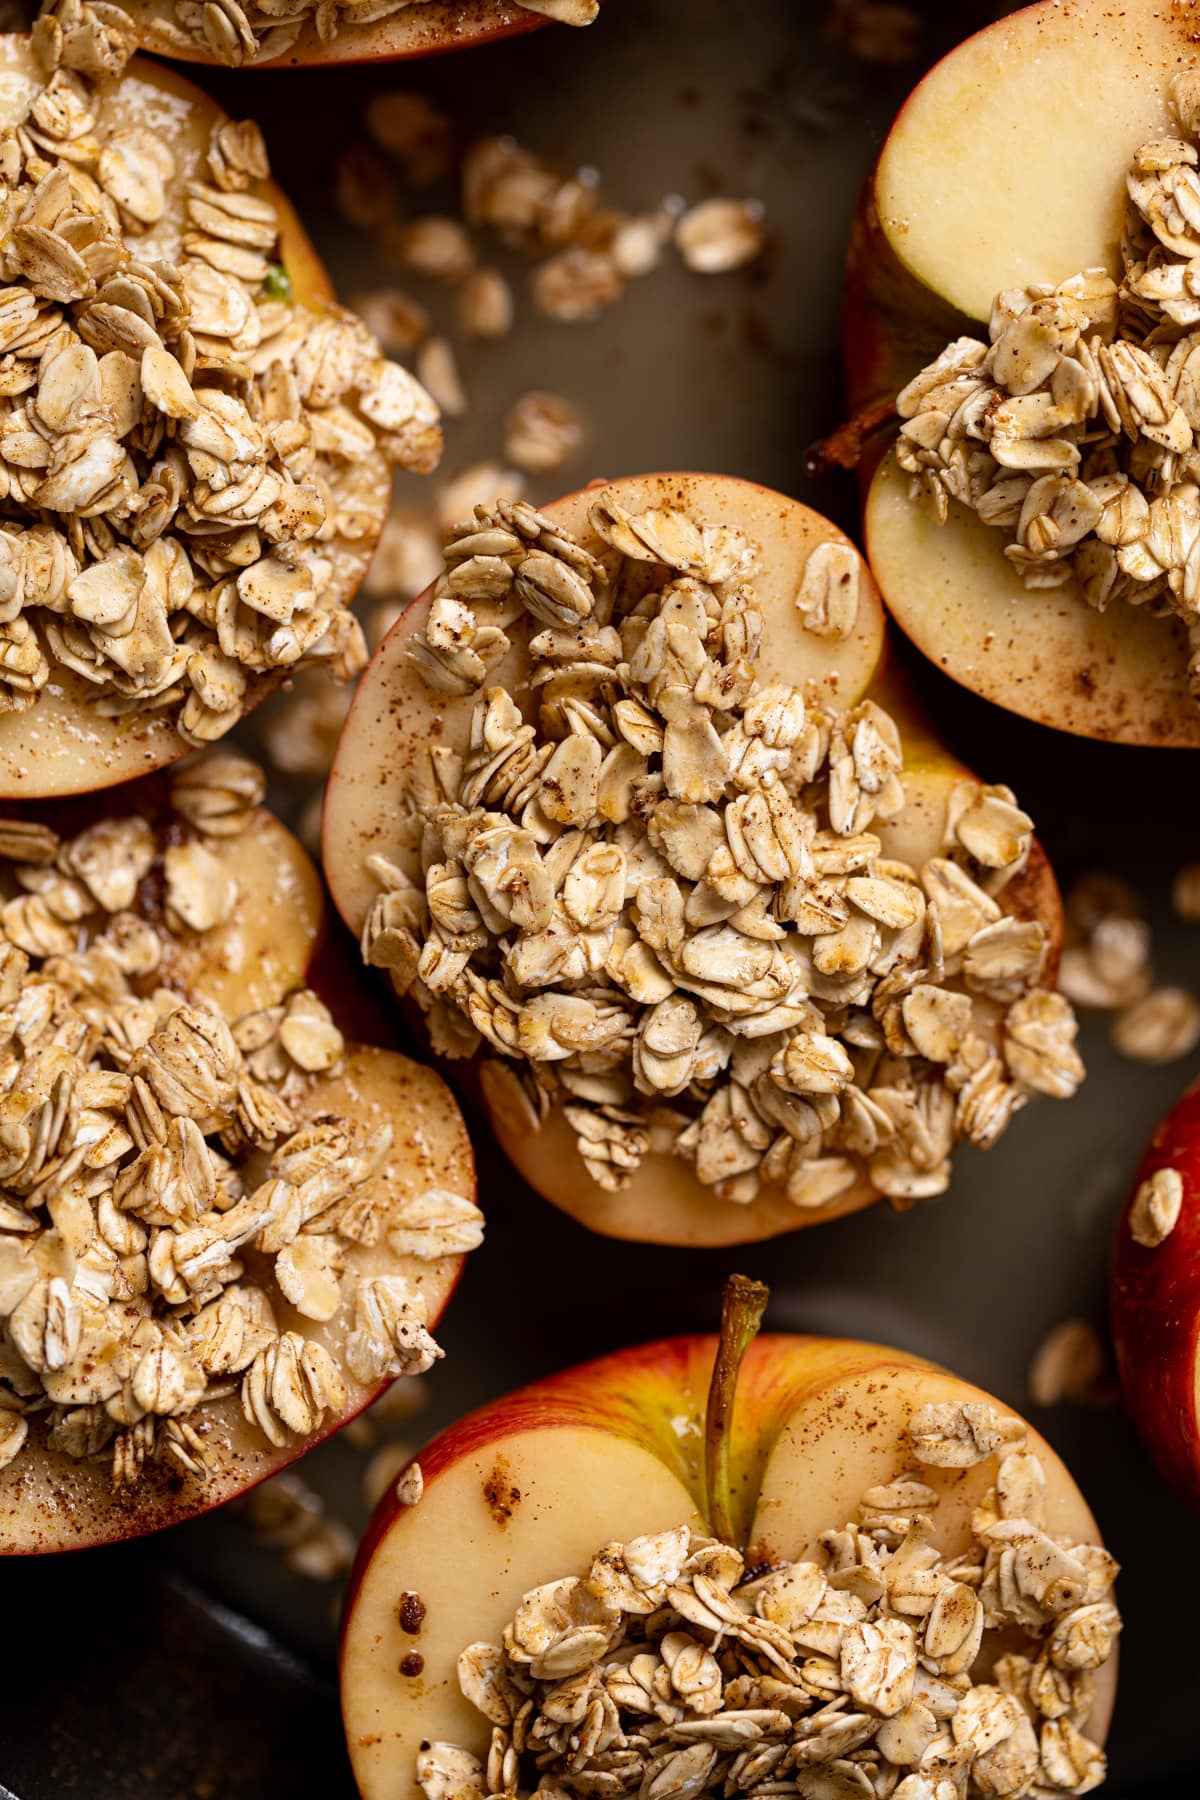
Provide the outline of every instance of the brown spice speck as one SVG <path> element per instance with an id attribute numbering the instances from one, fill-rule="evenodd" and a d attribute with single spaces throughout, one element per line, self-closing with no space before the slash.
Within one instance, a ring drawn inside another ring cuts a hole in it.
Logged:
<path id="1" fill-rule="evenodd" d="M 415 1651 L 406 1655 L 399 1663 L 399 1672 L 406 1677 L 417 1677 L 423 1672 L 425 1664 L 424 1657 Z"/>
<path id="2" fill-rule="evenodd" d="M 520 1490 L 513 1482 L 507 1465 L 502 1457 L 498 1457 L 483 1485 L 483 1497 L 496 1524 L 502 1528 L 506 1526 L 522 1496 Z"/>
<path id="3" fill-rule="evenodd" d="M 418 1594 L 409 1591 L 403 1596 L 398 1611 L 399 1622 L 402 1630 L 409 1635 L 419 1635 L 427 1612 L 425 1604 Z"/>

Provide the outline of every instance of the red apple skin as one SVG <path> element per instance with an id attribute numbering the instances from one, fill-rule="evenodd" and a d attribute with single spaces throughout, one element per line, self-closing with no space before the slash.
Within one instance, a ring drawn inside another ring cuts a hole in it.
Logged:
<path id="1" fill-rule="evenodd" d="M 880 402 L 894 400 L 896 393 L 955 336 L 980 329 L 921 283 L 899 262 L 881 227 L 874 197 L 875 169 L 871 169 L 860 192 L 847 248 L 842 310 L 842 346 L 845 389 L 851 410 L 855 415 Z M 887 440 L 882 432 L 874 444 L 877 453 L 864 459 L 867 480 Z"/>
<path id="2" fill-rule="evenodd" d="M 706 1394 L 718 1340 L 709 1333 L 653 1341 L 570 1367 L 488 1403 L 445 1429 L 421 1451 L 419 1459 L 425 1486 L 470 1453 L 528 1430 L 578 1424 L 607 1424 L 617 1436 L 633 1438 L 652 1449 L 657 1438 L 670 1436 L 670 1417 L 679 1393 Z M 755 1340 L 742 1363 L 732 1430 L 734 1462 L 763 1463 L 775 1437 L 806 1391 L 816 1387 L 834 1367 L 845 1377 L 898 1361 L 930 1370 L 937 1366 L 918 1358 L 867 1343 L 765 1333 Z M 376 1546 L 405 1507 L 392 1485 L 377 1507 L 362 1538 L 347 1585 L 342 1622 L 342 1643 L 353 1602 Z"/>
<path id="3" fill-rule="evenodd" d="M 1165 1481 L 1189 1504 L 1200 1508 L 1200 1413 L 1196 1383 L 1200 1369 L 1200 1086 L 1190 1089 L 1160 1124 L 1149 1143 L 1117 1227 L 1111 1286 L 1111 1318 L 1118 1366 L 1126 1408 Z M 1129 1229 L 1129 1215 L 1139 1184 L 1166 1166 L 1177 1170 L 1184 1186 L 1180 1218 L 1167 1238 L 1154 1249 L 1137 1244 Z"/>

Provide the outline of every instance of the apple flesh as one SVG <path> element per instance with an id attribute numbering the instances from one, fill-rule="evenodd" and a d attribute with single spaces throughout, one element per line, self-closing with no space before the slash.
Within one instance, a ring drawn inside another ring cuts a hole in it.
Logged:
<path id="1" fill-rule="evenodd" d="M 1191 9 L 1145 0 L 1066 0 L 1023 8 L 968 39 L 933 68 L 905 103 L 885 142 L 851 236 L 844 319 L 847 378 L 852 407 L 869 410 L 904 385 L 958 334 L 983 336 L 994 296 L 1003 289 L 1063 279 L 1097 266 L 1117 275 L 1128 163 L 1146 140 L 1178 133 L 1169 108 L 1170 79 L 1197 61 Z M 1143 745 L 1200 746 L 1200 708 L 1188 696 L 1186 633 L 1174 620 L 1156 620 L 1123 602 L 1098 615 L 1072 584 L 1050 591 L 1029 591 L 1003 556 L 1003 538 L 955 503 L 943 528 L 907 497 L 907 481 L 889 456 L 872 480 L 866 504 L 866 548 L 889 611 L 922 653 L 969 690 L 1025 717 L 1078 735 Z"/>
<path id="2" fill-rule="evenodd" d="M 23 711 L 0 713 L 0 799 L 42 799 L 114 786 L 171 763 L 195 748 L 179 735 L 169 711 L 110 719 L 96 711 L 92 686 L 67 668 L 56 668 L 33 706 Z M 178 73 L 138 57 L 129 64 L 119 80 L 105 87 L 105 116 L 119 128 L 152 125 L 168 134 L 177 164 L 163 220 L 138 239 L 140 256 L 174 262 L 182 255 L 184 184 L 206 177 L 204 159 L 212 126 L 225 116 L 220 107 Z M 291 203 L 273 181 L 253 184 L 250 191 L 270 201 L 278 211 L 281 261 L 290 278 L 295 302 L 319 311 L 334 302 L 332 284 Z M 333 594 L 342 605 L 351 602 L 370 564 L 390 503 L 391 475 L 382 457 L 377 454 L 363 484 L 378 521 L 365 538 L 331 540 L 337 569 Z M 45 80 L 26 36 L 0 33 L 0 127 L 18 126 Z M 248 685 L 245 711 L 250 711 L 281 685 L 282 672 L 253 678 Z"/>
<path id="3" fill-rule="evenodd" d="M 322 1344 L 340 1363 L 349 1389 L 346 1407 L 308 1436 L 274 1448 L 243 1416 L 238 1394 L 206 1404 L 188 1417 L 210 1451 L 214 1468 L 203 1482 L 161 1463 L 147 1463 L 134 1487 L 114 1491 L 107 1462 L 81 1462 L 32 1442 L 0 1473 L 0 1555 L 61 1551 L 142 1535 L 219 1506 L 277 1472 L 336 1431 L 375 1399 L 388 1383 L 365 1387 L 352 1379 L 341 1355 L 349 1326 L 346 1308 L 326 1324 L 300 1316 L 272 1282 L 268 1259 L 243 1251 L 249 1275 L 268 1290 L 281 1331 L 294 1330 Z M 263 808 L 238 837 L 204 839 L 206 848 L 240 885 L 231 917 L 210 932 L 170 939 L 168 953 L 148 985 L 168 985 L 215 1004 L 229 1017 L 277 1004 L 306 980 L 319 989 L 339 1023 L 352 1024 L 354 994 L 344 970 L 326 981 L 328 955 L 323 894 L 318 873 L 296 838 Z M 389 1219 L 398 1218 L 407 1202 L 434 1187 L 475 1199 L 476 1182 L 470 1141 L 459 1110 L 437 1073 L 390 1049 L 348 1042 L 345 1057 L 331 1072 L 307 1076 L 294 1108 L 301 1119 L 340 1118 L 371 1130 L 390 1122 L 394 1141 L 382 1166 L 359 1191 L 380 1207 L 381 1230 L 374 1246 L 350 1243 L 346 1250 L 347 1276 L 402 1275 L 425 1296 L 429 1328 L 433 1331 L 457 1284 L 464 1257 L 451 1255 L 430 1261 L 396 1254 L 387 1244 Z M 161 809 L 160 784 L 152 781 L 122 795 L 130 811 L 152 817 Z M 249 1181 L 261 1180 L 267 1158 L 258 1154 L 246 1164 Z M 68 807 L 38 812 L 57 827 L 66 827 Z"/>
<path id="4" fill-rule="evenodd" d="M 627 509 L 675 505 L 706 521 L 738 527 L 761 546 L 761 572 L 754 589 L 766 622 L 759 670 L 762 681 L 812 682 L 826 702 L 849 709 L 871 689 L 898 720 L 906 748 L 906 806 L 895 819 L 877 824 L 886 855 L 920 865 L 941 850 L 949 794 L 968 772 L 941 746 L 893 675 L 883 676 L 885 651 L 882 609 L 869 569 L 862 567 L 858 619 L 851 638 L 836 644 L 807 632 L 793 603 L 807 557 L 817 542 L 846 539 L 830 523 L 798 503 L 753 484 L 718 476 L 661 475 L 619 481 L 612 490 Z M 341 736 L 327 790 L 323 860 L 335 903 L 352 931 L 359 933 L 378 888 L 365 862 L 376 852 L 420 874 L 403 840 L 404 819 L 397 800 L 411 781 L 414 762 L 432 738 L 461 751 L 466 743 L 474 699 L 445 702 L 426 687 L 406 654 L 411 635 L 425 624 L 431 599 L 428 593 L 413 603 L 381 645 L 360 684 Z M 501 1147 L 533 1188 L 588 1227 L 619 1239 L 700 1246 L 751 1242 L 860 1210 L 880 1197 L 865 1179 L 823 1206 L 799 1210 L 779 1187 L 765 1186 L 749 1205 L 726 1201 L 698 1181 L 690 1165 L 671 1155 L 650 1153 L 625 1189 L 611 1193 L 590 1178 L 578 1155 L 573 1132 L 560 1109 L 553 1109 L 540 1131 L 531 1135 L 524 1112 L 515 1113 L 498 1072 L 485 1062 L 478 1089 Z M 1036 842 L 1026 868 L 1000 897 L 1005 908 L 1042 921 L 1055 963 L 1062 932 L 1057 884 Z M 547 508 L 549 514 L 586 539 L 590 492 L 585 490 Z M 489 678 L 518 692 L 529 668 L 523 636 Z M 455 1082 L 469 1083 L 471 1066 L 453 1062 L 446 1069 Z"/>
<path id="5" fill-rule="evenodd" d="M 348 1591 L 341 1646 L 342 1710 L 352 1764 L 362 1800 L 421 1800 L 414 1760 L 423 1741 L 451 1741 L 486 1757 L 490 1727 L 459 1693 L 455 1663 L 473 1641 L 495 1641 L 530 1588 L 585 1569 L 603 1545 L 683 1524 L 706 1531 L 701 1470 L 705 1401 L 717 1343 L 710 1336 L 643 1345 L 552 1377 L 500 1400 L 444 1432 L 420 1457 L 425 1491 L 418 1507 L 404 1507 L 393 1492 L 380 1505 L 363 1540 Z M 913 1467 L 905 1433 L 913 1410 L 928 1402 L 989 1400 L 988 1396 L 935 1366 L 879 1346 L 829 1339 L 766 1335 L 751 1347 L 742 1365 L 731 1445 L 739 1537 L 750 1566 L 803 1558 L 815 1550 L 821 1533 L 847 1523 L 867 1487 L 892 1481 Z M 938 1549 L 954 1555 L 968 1543 L 970 1515 L 994 1477 L 992 1464 L 964 1470 L 922 1469 L 921 1477 L 942 1496 L 935 1517 Z M 1068 1470 L 1032 1429 L 1028 1440 L 1047 1472 L 1046 1530 L 1098 1544 L 1099 1530 Z M 1115 1658 L 1100 1671 L 1089 1734 L 1103 1741 L 1115 1691 Z M 405 1594 L 416 1594 L 425 1609 L 416 1632 L 405 1631 L 397 1610 Z M 415 1654 L 423 1664 L 414 1674 L 401 1673 L 401 1662 Z"/>
<path id="6" fill-rule="evenodd" d="M 1003 537 L 955 502 L 943 526 L 921 502 L 909 499 L 908 478 L 890 452 L 871 482 L 865 509 L 865 542 L 871 565 L 894 620 L 925 656 L 956 681 L 982 697 L 1038 723 L 1108 742 L 1200 748 L 1200 706 L 1188 692 L 1188 638 L 1182 623 L 1118 601 L 1103 613 L 1088 605 L 1073 582 L 1054 589 L 1029 590 L 1003 554 Z"/>
<path id="7" fill-rule="evenodd" d="M 303 24 L 294 42 L 285 51 L 260 53 L 241 66 L 279 68 L 401 61 L 453 51 L 532 32 L 551 22 L 546 16 L 527 11 L 512 0 L 431 0 L 427 3 L 409 5 L 388 17 L 361 24 L 340 22 L 333 39 L 323 40 L 311 18 Z M 132 0 L 125 6 L 137 23 L 141 49 L 185 62 L 224 66 L 222 60 L 200 45 L 180 41 L 171 0 Z"/>
<path id="8" fill-rule="evenodd" d="M 1200 1505 L 1200 1087 L 1193 1087 L 1159 1125 L 1149 1144 L 1117 1228 L 1111 1284 L 1111 1318 L 1119 1372 L 1127 1410 L 1165 1481 L 1194 1507 Z M 1131 1234 L 1129 1216 L 1139 1184 L 1162 1168 L 1176 1168 L 1183 1182 L 1183 1199 L 1177 1223 L 1164 1241 L 1152 1248 L 1138 1243 Z"/>

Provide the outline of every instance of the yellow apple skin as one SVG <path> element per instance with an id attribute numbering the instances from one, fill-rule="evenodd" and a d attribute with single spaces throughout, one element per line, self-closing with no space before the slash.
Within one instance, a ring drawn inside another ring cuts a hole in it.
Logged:
<path id="1" fill-rule="evenodd" d="M 907 805 L 899 817 L 879 827 L 887 855 L 921 863 L 941 851 L 946 802 L 954 784 L 970 773 L 946 750 L 887 661 L 881 609 L 870 571 L 863 567 L 858 627 L 841 668 L 839 649 L 800 630 L 792 601 L 811 544 L 843 534 L 800 504 L 749 483 L 714 476 L 662 475 L 613 483 L 627 508 L 676 503 L 713 522 L 740 526 L 764 546 L 765 576 L 755 586 L 766 621 L 762 666 L 763 680 L 816 681 L 830 702 L 850 707 L 870 689 L 897 718 L 905 742 Z M 557 1108 L 534 1135 L 487 1064 L 447 1062 L 444 1069 L 455 1087 L 482 1100 L 499 1144 L 532 1187 L 587 1227 L 610 1237 L 684 1246 L 716 1246 L 751 1242 L 833 1219 L 871 1205 L 880 1195 L 865 1180 L 820 1208 L 799 1209 L 775 1186 L 744 1205 L 717 1198 L 678 1157 L 649 1155 L 626 1189 L 611 1194 L 590 1178 L 579 1156 L 571 1129 Z M 364 864 L 371 853 L 411 862 L 401 843 L 403 820 L 394 798 L 410 780 L 413 763 L 432 737 L 460 748 L 465 741 L 473 701 L 445 702 L 424 686 L 405 654 L 408 640 L 427 618 L 430 596 L 426 592 L 399 619 L 363 676 L 342 733 L 327 790 L 322 858 L 335 903 L 352 932 L 359 933 L 378 886 Z M 1000 897 L 1006 910 L 1042 919 L 1050 947 L 1049 976 L 1054 975 L 1061 938 L 1061 908 L 1056 884 L 1041 845 L 1034 844 L 1027 867 Z M 577 532 L 586 532 L 587 490 L 545 509 Z M 516 690 L 527 664 L 518 646 L 490 676 Z M 413 1006 L 405 1014 L 419 1028 L 421 1016 Z"/>
<path id="2" fill-rule="evenodd" d="M 421 1800 L 413 1765 L 422 1740 L 451 1741 L 486 1755 L 489 1727 L 459 1694 L 454 1660 L 472 1641 L 494 1641 L 530 1587 L 582 1570 L 604 1544 L 685 1523 L 705 1530 L 702 1472 L 704 1410 L 717 1340 L 706 1336 L 666 1340 L 627 1350 L 547 1378 L 493 1403 L 446 1430 L 420 1456 L 425 1491 L 418 1507 L 405 1507 L 393 1491 L 382 1500 L 363 1540 L 347 1591 L 340 1658 L 343 1722 L 362 1800 Z M 741 1369 L 731 1443 L 738 1541 L 752 1567 L 811 1555 L 822 1532 L 845 1524 L 868 1486 L 889 1482 L 913 1466 L 903 1434 L 913 1409 L 929 1401 L 991 1400 L 967 1382 L 903 1352 L 846 1340 L 768 1335 L 754 1342 Z M 968 1542 L 970 1513 L 994 1478 L 994 1463 L 970 1470 L 921 1472 L 942 1498 L 937 1515 L 939 1548 L 953 1554 Z M 1073 1480 L 1053 1451 L 1031 1429 L 1028 1440 L 1047 1470 L 1047 1530 L 1099 1543 L 1099 1530 Z M 1115 1658 L 1102 1673 L 1089 1731 L 1100 1742 L 1106 1733 L 1116 1682 Z M 401 1661 L 415 1655 L 422 1664 L 412 1675 L 400 1672 Z M 402 1623 L 399 1603 L 415 1594 L 424 1610 L 409 1607 Z"/>
<path id="3" fill-rule="evenodd" d="M 115 786 L 176 761 L 194 748 L 179 735 L 169 713 L 116 719 L 102 717 L 91 702 L 91 685 L 67 669 L 57 669 L 33 706 L 24 711 L 0 713 L 0 800 L 53 798 Z M 138 240 L 146 257 L 176 260 L 182 247 L 178 199 L 186 180 L 205 177 L 203 160 L 212 123 L 225 115 L 220 107 L 176 71 L 136 56 L 107 98 L 121 124 L 150 124 L 169 133 L 177 164 L 165 220 Z M 297 302 L 319 311 L 335 301 L 331 281 L 291 203 L 274 182 L 254 184 L 251 189 L 278 208 L 282 257 Z M 0 33 L 0 126 L 20 119 L 42 80 L 26 36 Z M 381 456 L 373 475 L 378 517 L 371 533 L 344 549 L 340 598 L 345 605 L 353 599 L 377 545 L 389 504 L 390 474 Z M 285 681 L 283 671 L 255 678 L 249 683 L 245 711 L 252 710 Z"/>
<path id="4" fill-rule="evenodd" d="M 1196 8 L 1139 0 L 1115 8 L 1105 0 L 1044 0 L 997 21 L 950 52 L 918 85 L 898 114 L 860 200 L 848 251 L 843 316 L 844 367 L 852 420 L 832 442 L 859 449 L 858 423 L 886 418 L 888 401 L 953 338 L 984 336 L 992 298 L 1002 288 L 1065 278 L 1087 267 L 1118 271 L 1126 168 L 1140 142 L 1176 131 L 1167 101 L 1170 78 L 1195 60 Z M 867 438 L 856 464 L 864 488 L 866 549 L 890 614 L 918 649 L 953 679 L 982 697 L 1037 723 L 1108 742 L 1200 748 L 1200 709 L 1187 692 L 1188 647 L 1183 626 L 1119 602 L 1102 614 L 1089 607 L 1073 583 L 1056 590 L 1029 591 L 1003 556 L 1003 539 L 954 502 L 945 527 L 907 498 L 906 483 L 881 432 Z M 1053 180 L 1038 174 L 1053 151 Z"/>
<path id="5" fill-rule="evenodd" d="M 231 918 L 211 932 L 175 941 L 147 986 L 168 985 L 213 1002 L 228 1014 L 273 1006 L 305 981 L 320 993 L 349 1041 L 345 1058 L 334 1072 L 309 1077 L 298 1109 L 302 1118 L 346 1117 L 373 1128 L 390 1121 L 394 1144 L 382 1168 L 361 1191 L 377 1198 L 383 1226 L 375 1246 L 350 1245 L 346 1256 L 350 1275 L 401 1274 L 426 1295 L 430 1330 L 446 1309 L 465 1259 L 454 1255 L 429 1262 L 395 1255 L 386 1242 L 388 1214 L 419 1193 L 438 1186 L 475 1200 L 476 1180 L 470 1141 L 461 1114 L 443 1080 L 433 1071 L 390 1049 L 353 1041 L 354 1032 L 377 1022 L 356 958 L 353 967 L 328 929 L 319 874 L 296 839 L 264 808 L 239 837 L 206 839 L 207 848 L 240 886 Z M 216 1472 L 202 1483 L 163 1464 L 148 1466 L 134 1489 L 113 1492 L 107 1463 L 81 1463 L 40 1445 L 32 1456 L 27 1448 L 0 1475 L 0 1555 L 57 1552 L 143 1535 L 219 1506 L 282 1469 L 357 1415 L 389 1384 L 365 1388 L 348 1379 L 347 1407 L 308 1437 L 276 1449 L 244 1421 L 236 1393 L 191 1418 L 216 1456 Z M 269 1264 L 251 1251 L 241 1253 L 252 1279 L 258 1271 L 269 1287 L 282 1330 L 295 1329 L 338 1354 L 346 1322 L 315 1323 L 294 1312 L 269 1281 Z M 122 791 L 110 811 L 162 819 L 166 779 L 154 777 Z M 95 808 L 79 800 L 26 812 L 70 833 L 95 816 Z M 263 1179 L 267 1157 L 248 1163 L 249 1180 Z"/>
<path id="6" fill-rule="evenodd" d="M 324 42 L 311 21 L 303 26 L 294 44 L 282 55 L 255 59 L 244 66 L 278 70 L 290 68 L 401 61 L 442 54 L 529 33 L 553 22 L 546 16 L 528 12 L 510 0 L 433 0 L 428 4 L 412 5 L 389 17 L 368 23 L 341 25 L 332 41 Z M 126 0 L 126 8 L 138 22 L 140 49 L 187 63 L 224 67 L 220 60 L 198 46 L 181 46 L 168 30 L 173 11 L 170 0 Z"/>

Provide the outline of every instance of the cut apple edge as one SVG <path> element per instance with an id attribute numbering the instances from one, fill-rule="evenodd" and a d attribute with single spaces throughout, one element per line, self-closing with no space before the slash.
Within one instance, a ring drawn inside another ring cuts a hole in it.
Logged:
<path id="1" fill-rule="evenodd" d="M 368 1528 L 347 1591 L 340 1657 L 343 1714 L 354 1771 L 364 1800 L 419 1800 L 412 1764 L 421 1741 L 450 1741 L 486 1753 L 489 1728 L 460 1695 L 454 1661 L 470 1642 L 493 1642 L 529 1588 L 582 1570 L 605 1544 L 685 1523 L 702 1530 L 702 1499 L 694 1464 L 715 1340 L 708 1338 L 646 1345 L 537 1383 L 447 1429 L 420 1457 L 426 1487 L 419 1508 L 405 1508 L 393 1492 L 385 1497 Z M 913 1409 L 929 1400 L 991 1398 L 930 1364 L 880 1346 L 768 1336 L 747 1355 L 738 1404 L 741 1434 L 761 1464 L 748 1551 L 752 1563 L 793 1560 L 813 1551 L 820 1533 L 854 1518 L 863 1491 L 910 1470 L 913 1458 L 902 1434 Z M 943 1494 L 938 1537 L 951 1549 L 965 1541 L 968 1516 L 994 1474 L 991 1464 L 973 1470 L 921 1472 Z M 1099 1543 L 1098 1527 L 1054 1451 L 1029 1431 L 1049 1477 L 1049 1528 Z M 1117 1672 L 1109 1665 L 1093 1716 L 1093 1731 L 1104 1736 Z"/>
<path id="2" fill-rule="evenodd" d="M 148 1466 L 132 1488 L 112 1490 L 108 1463 L 78 1461 L 40 1445 L 25 1449 L 0 1474 L 0 1555 L 58 1553 L 146 1535 L 215 1509 L 285 1469 L 364 1410 L 391 1384 L 387 1380 L 366 1388 L 346 1377 L 351 1396 L 345 1409 L 306 1436 L 276 1448 L 243 1419 L 237 1393 L 200 1410 L 190 1420 L 215 1455 L 216 1470 L 203 1482 L 161 1461 Z M 312 1077 L 299 1110 L 303 1118 L 338 1116 L 374 1127 L 385 1119 L 393 1121 L 396 1141 L 380 1172 L 374 1176 L 384 1208 L 433 1184 L 476 1199 L 474 1163 L 467 1131 L 443 1081 L 435 1072 L 393 1051 L 350 1045 L 343 1065 L 328 1075 Z M 451 1255 L 432 1262 L 394 1255 L 386 1246 L 386 1231 L 380 1245 L 350 1245 L 346 1260 L 352 1275 L 403 1274 L 426 1295 L 430 1330 L 443 1315 L 459 1279 L 464 1257 Z M 344 1320 L 322 1325 L 300 1317 L 274 1289 L 271 1297 L 282 1330 L 295 1329 L 336 1352 Z"/>
<path id="3" fill-rule="evenodd" d="M 1003 537 L 955 502 L 944 525 L 909 495 L 908 480 L 891 451 L 874 474 L 867 497 L 864 526 L 867 553 L 891 617 L 922 653 L 954 681 L 988 700 L 1037 723 L 1104 741 L 1169 747 L 1200 747 L 1200 704 L 1191 698 L 1187 677 L 1188 647 L 1183 624 L 1118 601 L 1102 612 L 1088 605 L 1073 582 L 1060 588 L 1029 590 L 1003 554 Z"/>
<path id="4" fill-rule="evenodd" d="M 465 7 L 460 0 L 434 0 L 419 7 L 407 6 L 388 17 L 361 24 L 341 23 L 332 39 L 323 39 L 312 20 L 303 24 L 292 46 L 278 54 L 255 56 L 239 67 L 260 71 L 404 61 L 454 52 L 527 34 L 553 22 L 546 16 L 525 10 L 511 0 L 472 0 Z M 135 0 L 128 8 L 138 21 L 140 49 L 192 65 L 226 68 L 230 65 L 199 45 L 179 40 L 171 28 L 174 9 L 169 0 Z"/>

